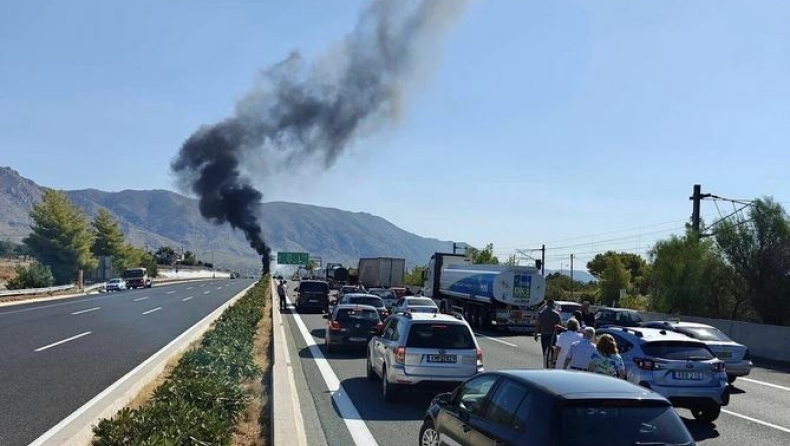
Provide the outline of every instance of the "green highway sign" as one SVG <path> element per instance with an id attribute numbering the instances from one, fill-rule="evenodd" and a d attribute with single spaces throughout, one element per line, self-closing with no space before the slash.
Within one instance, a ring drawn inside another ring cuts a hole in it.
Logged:
<path id="1" fill-rule="evenodd" d="M 307 265 L 309 258 L 309 254 L 301 252 L 278 252 L 277 257 L 277 263 L 283 265 Z"/>

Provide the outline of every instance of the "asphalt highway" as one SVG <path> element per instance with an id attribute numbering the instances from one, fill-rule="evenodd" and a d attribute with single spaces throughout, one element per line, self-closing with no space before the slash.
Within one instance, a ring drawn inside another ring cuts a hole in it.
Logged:
<path id="1" fill-rule="evenodd" d="M 26 445 L 45 432 L 249 285 L 253 281 L 224 279 L 155 286 L 149 289 L 132 290 L 74 298 L 0 307 L 0 431 L 0 446 Z"/>
<path id="2" fill-rule="evenodd" d="M 321 435 L 316 435 L 315 429 L 322 429 L 328 445 L 369 445 L 368 435 L 372 436 L 374 443 L 383 446 L 418 445 L 418 434 L 425 412 L 431 399 L 430 395 L 411 394 L 396 403 L 386 403 L 381 399 L 379 383 L 368 381 L 365 376 L 365 350 L 325 353 L 323 341 L 326 320 L 319 314 L 296 314 L 291 308 L 284 316 L 291 358 L 299 358 L 297 383 L 302 383 L 299 394 L 301 408 L 309 407 L 309 412 L 303 412 L 310 444 L 319 444 Z M 730 404 L 713 424 L 697 422 L 686 409 L 677 409 L 698 444 L 708 446 L 728 446 L 742 444 L 772 446 L 785 446 L 790 444 L 790 376 L 786 370 L 756 367 L 748 378 L 735 381 Z M 486 370 L 522 368 L 537 368 L 541 366 L 540 344 L 528 336 L 477 332 L 479 343 L 484 352 L 484 363 Z M 322 363 L 328 365 L 338 384 L 336 390 L 332 379 L 327 379 L 327 368 Z M 340 390 L 333 398 L 331 393 Z"/>

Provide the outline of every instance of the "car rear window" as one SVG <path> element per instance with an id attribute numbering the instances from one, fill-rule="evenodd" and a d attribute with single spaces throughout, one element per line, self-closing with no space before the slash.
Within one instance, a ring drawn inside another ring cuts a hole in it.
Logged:
<path id="1" fill-rule="evenodd" d="M 731 339 L 718 329 L 706 327 L 684 327 L 680 328 L 677 328 L 677 331 L 699 340 L 706 341 L 716 341 L 731 342 Z"/>
<path id="2" fill-rule="evenodd" d="M 299 291 L 304 293 L 305 292 L 328 292 L 328 285 L 324 283 L 310 282 L 301 282 L 299 286 Z"/>
<path id="3" fill-rule="evenodd" d="M 644 407 L 618 407 L 617 402 L 610 405 L 582 405 L 563 408 L 561 414 L 561 444 L 567 446 L 594 446 L 605 445 L 609 446 L 656 445 L 690 445 L 694 442 L 672 406 Z M 629 400 L 625 404 L 633 404 Z"/>
<path id="4" fill-rule="evenodd" d="M 375 297 L 353 297 L 349 299 L 349 303 L 364 305 L 369 305 L 375 307 L 382 307 L 384 306 L 383 302 L 381 298 Z"/>
<path id="5" fill-rule="evenodd" d="M 431 323 L 414 323 L 409 331 L 406 347 L 423 348 L 464 349 L 475 349 L 476 345 L 470 331 L 465 325 L 455 324 Z"/>
<path id="6" fill-rule="evenodd" d="M 412 306 L 436 306 L 435 302 L 431 299 L 427 298 L 416 298 L 412 299 L 407 299 L 407 305 Z"/>
<path id="7" fill-rule="evenodd" d="M 674 360 L 707 360 L 715 358 L 708 348 L 703 344 L 695 342 L 675 341 L 661 341 L 657 342 L 651 342 L 645 343 L 642 347 L 645 354 L 653 357 Z"/>
<path id="8" fill-rule="evenodd" d="M 339 309 L 335 319 L 338 321 L 368 320 L 370 321 L 379 320 L 378 312 L 368 309 Z"/>

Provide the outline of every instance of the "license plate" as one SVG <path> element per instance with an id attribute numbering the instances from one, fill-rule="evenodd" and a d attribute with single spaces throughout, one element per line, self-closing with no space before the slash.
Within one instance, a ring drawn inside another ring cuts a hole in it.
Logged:
<path id="1" fill-rule="evenodd" d="M 457 363 L 457 355 L 428 355 L 427 362 L 442 363 Z"/>
<path id="2" fill-rule="evenodd" d="M 732 352 L 720 352 L 716 354 L 717 357 L 721 359 L 731 359 L 732 357 Z"/>
<path id="3" fill-rule="evenodd" d="M 700 380 L 704 379 L 704 374 L 701 372 L 677 371 L 673 372 L 673 379 L 684 380 Z"/>
<path id="4" fill-rule="evenodd" d="M 352 342 L 363 342 L 367 341 L 367 338 L 361 337 L 351 337 L 348 339 Z"/>

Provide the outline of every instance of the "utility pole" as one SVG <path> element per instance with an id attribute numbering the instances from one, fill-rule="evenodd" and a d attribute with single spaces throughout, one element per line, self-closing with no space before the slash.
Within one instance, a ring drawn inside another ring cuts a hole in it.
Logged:
<path id="1" fill-rule="evenodd" d="M 573 300 L 574 284 L 574 266 L 573 268 L 574 262 L 574 254 L 570 254 L 570 269 L 571 289 L 571 300 Z"/>
<path id="2" fill-rule="evenodd" d="M 545 256 L 546 248 L 545 244 L 543 244 L 541 250 L 542 254 L 541 255 L 541 274 L 545 276 Z"/>
<path id="3" fill-rule="evenodd" d="M 700 184 L 695 184 L 693 187 L 693 195 L 689 199 L 693 201 L 692 224 L 692 229 L 698 241 L 700 237 L 700 210 L 701 200 L 711 196 L 711 194 L 702 194 Z"/>

